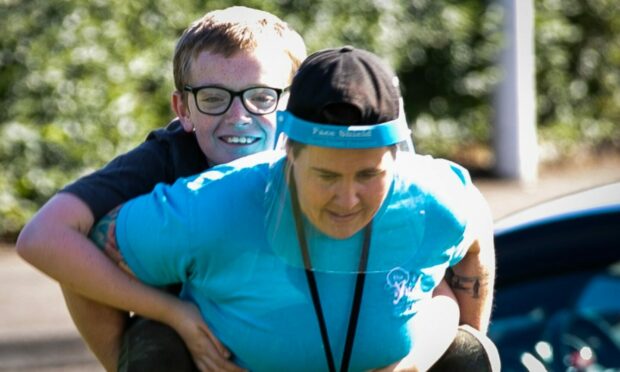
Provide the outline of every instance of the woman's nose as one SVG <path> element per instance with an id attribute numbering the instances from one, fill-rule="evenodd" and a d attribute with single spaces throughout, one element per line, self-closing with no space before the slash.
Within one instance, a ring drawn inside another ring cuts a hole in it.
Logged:
<path id="1" fill-rule="evenodd" d="M 359 195 L 359 191 L 357 185 L 353 182 L 343 182 L 337 187 L 336 194 L 336 201 L 338 206 L 344 209 L 351 209 L 358 205 L 360 200 Z"/>

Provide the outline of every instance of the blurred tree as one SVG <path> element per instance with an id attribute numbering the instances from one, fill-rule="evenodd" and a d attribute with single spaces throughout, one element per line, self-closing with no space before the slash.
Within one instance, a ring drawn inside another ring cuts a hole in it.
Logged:
<path id="1" fill-rule="evenodd" d="M 150 129 L 164 125 L 172 116 L 168 99 L 173 88 L 171 62 L 175 43 L 184 28 L 207 11 L 236 4 L 256 7 L 273 12 L 289 22 L 305 37 L 309 51 L 345 44 L 368 48 L 387 58 L 398 70 L 418 151 L 461 160 L 464 147 L 488 148 L 492 123 L 491 95 L 501 75 L 495 64 L 502 44 L 500 9 L 490 0 L 212 0 L 208 1 L 127 0 L 0 0 L 0 102 L 0 236 L 11 238 L 42 203 L 67 182 L 106 163 L 110 158 L 138 144 Z M 538 106 L 543 149 L 550 155 L 574 148 L 604 144 L 620 147 L 620 41 L 620 20 L 616 0 L 537 0 Z"/>
<path id="2" fill-rule="evenodd" d="M 161 38 L 162 34 L 174 34 L 173 25 L 154 9 L 153 2 L 96 1 L 90 2 L 54 0 L 50 1 L 4 1 L 0 14 L 11 16 L 0 24 L 2 52 L 0 60 L 0 88 L 4 109 L 0 121 L 0 159 L 3 171 L 0 180 L 0 232 L 16 231 L 38 206 L 67 181 L 110 158 L 113 154 L 126 149 L 143 135 L 147 128 L 141 128 L 135 123 L 155 123 L 170 115 L 162 100 L 152 100 L 153 95 L 165 99 L 169 92 L 168 63 L 171 38 Z"/>
<path id="3" fill-rule="evenodd" d="M 537 0 L 537 76 L 539 132 L 542 140 L 542 155 L 549 159 L 574 156 L 578 152 L 620 147 L 620 5 L 615 0 L 571 0 L 567 1 L 551 0 Z"/>

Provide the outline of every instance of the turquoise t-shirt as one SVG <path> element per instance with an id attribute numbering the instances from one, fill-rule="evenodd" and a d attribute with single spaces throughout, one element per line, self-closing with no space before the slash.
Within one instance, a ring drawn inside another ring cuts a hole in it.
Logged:
<path id="1" fill-rule="evenodd" d="M 152 193 L 130 201 L 121 208 L 116 227 L 117 242 L 124 259 L 139 279 L 154 286 L 183 282 L 181 297 L 196 303 L 213 332 L 234 354 L 234 362 L 253 371 L 316 371 L 327 370 L 322 341 L 304 271 L 290 206 L 290 197 L 284 181 L 285 160 L 281 152 L 266 152 L 213 168 L 195 177 L 179 180 L 173 186 L 158 185 Z M 416 338 L 412 331 L 412 320 L 422 299 L 431 297 L 432 291 L 443 277 L 446 268 L 462 259 L 468 248 L 461 243 L 468 217 L 467 194 L 472 186 L 466 171 L 450 162 L 416 155 L 410 169 L 396 177 L 382 206 L 374 218 L 367 273 L 356 335 L 349 370 L 358 371 L 386 366 L 406 356 Z M 361 232 L 346 240 L 329 239 L 305 220 L 306 235 L 335 362 L 338 366 L 342 358 L 363 237 Z"/>

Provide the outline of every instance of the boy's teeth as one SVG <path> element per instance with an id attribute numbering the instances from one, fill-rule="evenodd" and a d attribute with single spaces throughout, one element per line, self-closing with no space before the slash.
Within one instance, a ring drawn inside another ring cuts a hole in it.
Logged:
<path id="1" fill-rule="evenodd" d="M 224 138 L 227 143 L 236 144 L 249 144 L 254 142 L 256 138 L 250 137 L 242 137 L 234 136 L 230 136 Z"/>

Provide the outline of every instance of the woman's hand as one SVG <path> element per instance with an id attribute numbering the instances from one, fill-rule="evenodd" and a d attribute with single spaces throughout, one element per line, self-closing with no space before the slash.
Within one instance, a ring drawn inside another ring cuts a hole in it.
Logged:
<path id="1" fill-rule="evenodd" d="M 204 321 L 198 309 L 193 303 L 179 300 L 175 304 L 170 315 L 169 325 L 174 328 L 184 341 L 190 352 L 196 365 L 200 371 L 222 371 L 239 372 L 244 370 L 230 361 L 230 353 L 214 335 Z"/>

